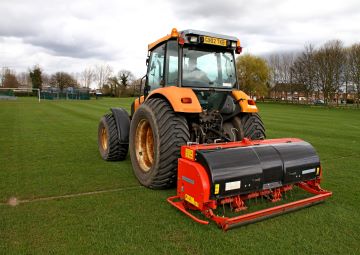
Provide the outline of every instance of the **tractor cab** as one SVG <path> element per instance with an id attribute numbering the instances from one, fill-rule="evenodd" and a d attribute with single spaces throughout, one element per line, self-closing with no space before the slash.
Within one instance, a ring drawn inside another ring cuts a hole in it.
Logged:
<path id="1" fill-rule="evenodd" d="M 174 86 L 191 88 L 195 93 L 199 100 L 202 108 L 208 108 L 214 105 L 220 105 L 231 91 L 239 88 L 236 75 L 235 53 L 241 53 L 240 41 L 235 37 L 206 32 L 195 30 L 186 30 L 179 32 L 174 28 L 170 35 L 166 36 L 148 46 L 149 51 L 147 76 L 145 88 L 145 97 L 150 92 L 162 87 Z"/>

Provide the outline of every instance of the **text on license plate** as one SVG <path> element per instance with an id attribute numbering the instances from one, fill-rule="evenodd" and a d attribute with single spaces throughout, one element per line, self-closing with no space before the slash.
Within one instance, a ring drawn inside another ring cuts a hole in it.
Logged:
<path id="1" fill-rule="evenodd" d="M 204 43 L 207 44 L 222 46 L 226 46 L 227 45 L 227 41 L 224 39 L 216 38 L 212 37 L 204 36 Z"/>

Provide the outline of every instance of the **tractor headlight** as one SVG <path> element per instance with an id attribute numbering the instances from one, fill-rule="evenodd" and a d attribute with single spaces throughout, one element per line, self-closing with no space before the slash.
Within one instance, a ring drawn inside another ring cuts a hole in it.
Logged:
<path id="1" fill-rule="evenodd" d="M 231 48 L 236 48 L 237 44 L 236 42 L 231 42 Z"/>
<path id="2" fill-rule="evenodd" d="M 198 37 L 196 36 L 190 36 L 189 38 L 189 42 L 193 43 L 197 43 L 198 41 Z"/>

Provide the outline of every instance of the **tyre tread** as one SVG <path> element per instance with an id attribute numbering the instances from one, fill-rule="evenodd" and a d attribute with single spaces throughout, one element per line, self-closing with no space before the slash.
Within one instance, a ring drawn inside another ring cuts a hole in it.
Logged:
<path id="1" fill-rule="evenodd" d="M 244 132 L 244 136 L 253 140 L 259 140 L 264 139 L 266 138 L 265 131 L 265 127 L 260 117 L 257 113 L 252 113 L 254 114 L 245 114 L 241 116 L 241 120 L 243 125 Z"/>
<path id="2" fill-rule="evenodd" d="M 150 188 L 161 189 L 172 187 L 176 185 L 177 167 L 177 162 L 180 155 L 180 147 L 189 141 L 190 137 L 188 126 L 185 117 L 174 112 L 170 104 L 166 100 L 159 98 L 154 98 L 146 101 L 145 104 L 151 108 L 154 114 L 159 127 L 160 146 L 159 157 L 160 157 L 158 170 L 151 183 Z"/>
<path id="3" fill-rule="evenodd" d="M 106 156 L 105 160 L 110 161 L 120 161 L 125 159 L 127 155 L 128 151 L 128 145 L 126 144 L 120 144 L 119 141 L 118 132 L 116 122 L 114 116 L 111 114 L 107 114 L 105 115 L 104 116 L 105 120 L 108 126 L 109 150 L 107 155 Z"/>

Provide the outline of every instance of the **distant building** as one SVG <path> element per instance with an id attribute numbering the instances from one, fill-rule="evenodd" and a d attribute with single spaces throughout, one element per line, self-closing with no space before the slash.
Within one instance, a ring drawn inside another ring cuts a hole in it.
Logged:
<path id="1" fill-rule="evenodd" d="M 269 94 L 270 98 L 279 101 L 293 101 L 306 102 L 307 99 L 304 90 L 304 85 L 294 84 L 281 83 L 276 85 L 272 87 Z M 340 87 L 339 91 L 334 96 L 335 103 L 337 100 L 345 103 L 345 100 L 356 100 L 356 93 L 354 85 L 347 85 L 347 94 L 345 85 Z M 308 102 L 313 102 L 316 100 L 325 100 L 324 97 L 323 92 L 317 89 L 316 88 L 313 92 L 308 95 Z"/>

